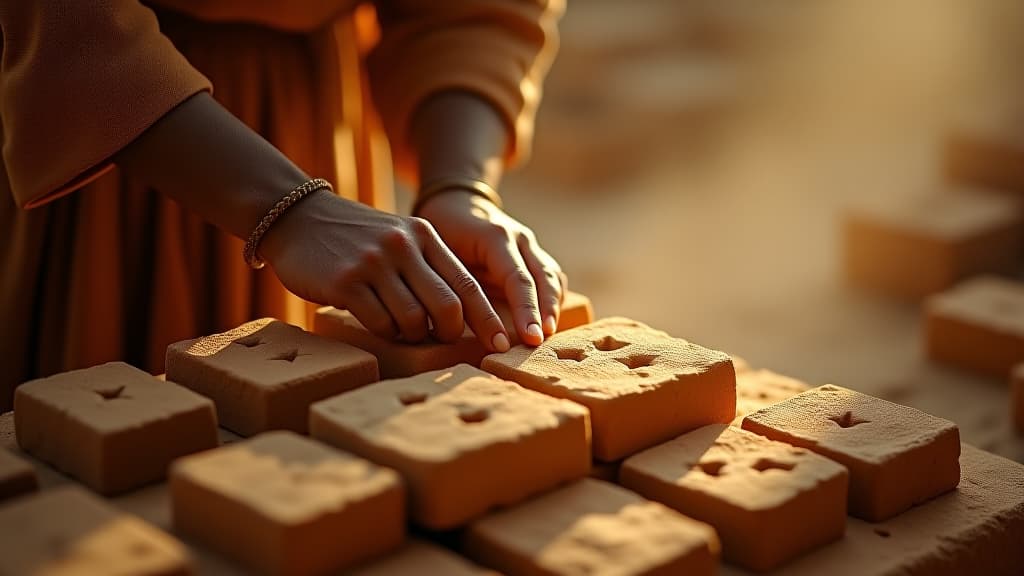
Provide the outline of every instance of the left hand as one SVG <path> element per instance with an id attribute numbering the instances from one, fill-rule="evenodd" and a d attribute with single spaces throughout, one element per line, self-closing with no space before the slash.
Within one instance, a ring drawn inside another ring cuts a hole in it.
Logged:
<path id="1" fill-rule="evenodd" d="M 475 276 L 479 282 L 499 289 L 511 305 L 516 330 L 523 343 L 536 346 L 555 332 L 568 280 L 557 261 L 540 246 L 532 230 L 510 216 L 490 201 L 467 191 L 451 190 L 434 196 L 421 207 L 419 215 L 431 222 L 443 241 Z"/>

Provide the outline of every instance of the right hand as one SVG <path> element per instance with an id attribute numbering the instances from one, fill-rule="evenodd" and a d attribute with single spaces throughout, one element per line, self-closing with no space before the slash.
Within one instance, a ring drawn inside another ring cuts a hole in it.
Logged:
<path id="1" fill-rule="evenodd" d="M 438 341 L 451 342 L 462 336 L 466 322 L 489 352 L 505 352 L 509 346 L 508 334 L 478 283 L 442 241 L 432 226 L 424 220 L 390 214 L 338 197 L 327 191 L 318 191 L 295 204 L 278 219 L 261 240 L 259 253 L 273 269 L 286 288 L 306 300 L 349 310 L 365 327 L 378 336 L 418 343 L 429 334 L 428 318 Z"/>

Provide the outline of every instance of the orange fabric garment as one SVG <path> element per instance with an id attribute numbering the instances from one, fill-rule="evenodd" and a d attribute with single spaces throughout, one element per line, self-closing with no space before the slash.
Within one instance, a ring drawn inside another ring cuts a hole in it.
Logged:
<path id="1" fill-rule="evenodd" d="M 0 204 L 0 359 L 0 411 L 9 407 L 14 385 L 32 377 L 120 358 L 153 371 L 161 370 L 164 350 L 169 342 L 226 329 L 255 317 L 270 315 L 303 325 L 309 307 L 284 290 L 270 272 L 248 271 L 240 257 L 241 241 L 217 230 L 143 184 L 126 180 L 111 165 L 110 158 L 169 110 L 198 91 L 211 89 L 222 104 L 279 148 L 308 173 L 332 179 L 341 195 L 390 209 L 390 163 L 381 125 L 392 142 L 396 163 L 414 179 L 415 156 L 405 137 L 411 113 L 429 95 L 448 89 L 468 90 L 492 103 L 513 129 L 508 155 L 510 161 L 525 156 L 541 78 L 549 64 L 559 3 L 499 0 L 379 1 L 380 27 L 374 42 L 365 35 L 368 12 L 358 12 L 355 0 L 254 1 L 250 0 L 161 0 L 153 10 L 134 0 L 0 0 L 0 26 L 4 42 L 0 73 L 0 134 L 3 140 Z"/>

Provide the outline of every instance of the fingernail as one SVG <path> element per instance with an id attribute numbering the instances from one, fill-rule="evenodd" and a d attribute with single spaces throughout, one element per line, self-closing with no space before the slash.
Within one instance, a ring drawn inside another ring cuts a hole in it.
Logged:
<path id="1" fill-rule="evenodd" d="M 499 352 L 507 352 L 510 348 L 510 344 L 507 336 L 503 333 L 499 332 L 500 333 L 495 334 L 492 340 L 493 347 Z"/>
<path id="2" fill-rule="evenodd" d="M 526 334 L 538 343 L 543 341 L 544 337 L 540 325 L 535 323 L 532 323 L 527 326 Z"/>
<path id="3" fill-rule="evenodd" d="M 554 316 L 547 316 L 544 320 L 544 330 L 545 334 L 550 335 L 555 333 L 557 328 L 556 322 Z"/>

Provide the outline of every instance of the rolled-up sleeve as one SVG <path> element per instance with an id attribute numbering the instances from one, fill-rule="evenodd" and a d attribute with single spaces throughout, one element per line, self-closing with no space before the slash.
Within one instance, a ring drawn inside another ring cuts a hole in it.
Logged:
<path id="1" fill-rule="evenodd" d="M 4 127 L 2 155 L 11 191 L 19 207 L 31 208 L 74 190 L 110 169 L 113 156 L 174 107 L 199 91 L 210 90 L 210 82 L 190 65 L 161 32 L 153 12 L 135 0 L 0 0 L 0 30 L 3 36 L 3 51 L 0 63 L 0 121 Z"/>
<path id="2" fill-rule="evenodd" d="M 556 24 L 564 9 L 563 0 L 378 0 L 377 7 L 381 28 L 381 40 L 369 55 L 368 66 L 373 96 L 390 141 L 396 166 L 401 174 L 414 174 L 416 159 L 409 140 L 409 125 L 417 106 L 431 95 L 448 90 L 461 90 L 471 92 L 492 104 L 509 126 L 510 141 L 506 150 L 506 162 L 511 165 L 528 157 L 536 110 L 540 100 L 542 81 L 551 63 L 558 41 Z"/>

